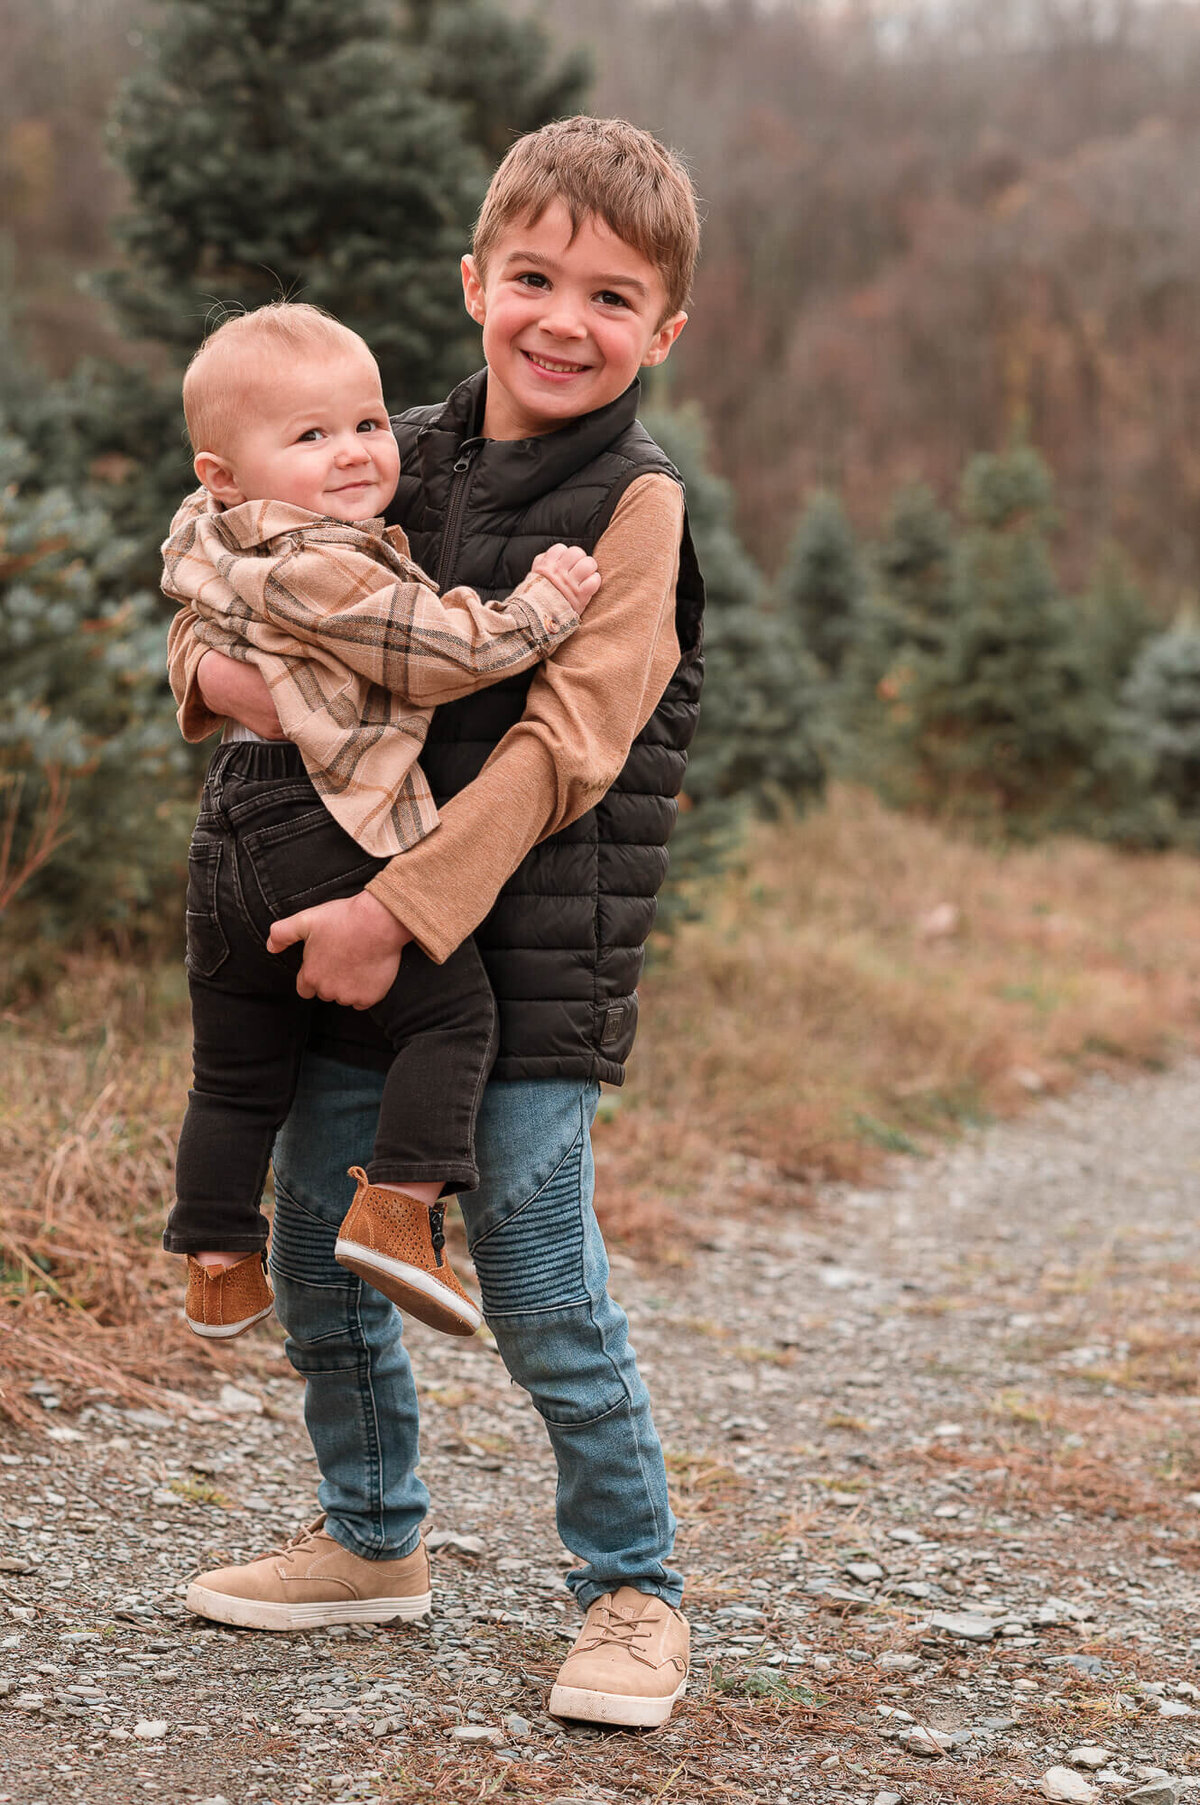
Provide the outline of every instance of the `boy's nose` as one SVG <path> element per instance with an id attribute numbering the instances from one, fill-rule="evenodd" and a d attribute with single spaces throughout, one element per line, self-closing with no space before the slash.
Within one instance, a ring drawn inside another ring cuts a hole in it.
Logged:
<path id="1" fill-rule="evenodd" d="M 587 328 L 578 310 L 565 302 L 560 302 L 545 313 L 539 322 L 541 329 L 555 338 L 576 340 L 586 336 Z"/>

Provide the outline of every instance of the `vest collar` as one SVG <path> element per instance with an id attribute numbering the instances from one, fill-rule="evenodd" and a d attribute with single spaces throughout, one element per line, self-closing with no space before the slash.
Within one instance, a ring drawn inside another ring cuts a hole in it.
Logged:
<path id="1" fill-rule="evenodd" d="M 523 440 L 487 440 L 480 436 L 486 398 L 487 369 L 470 376 L 452 392 L 441 412 L 418 432 L 417 447 L 422 483 L 431 494 L 445 483 L 463 445 L 477 441 L 474 487 L 510 506 L 524 506 L 555 489 L 607 450 L 636 418 L 641 386 L 636 378 L 628 389 L 605 407 L 578 418 L 553 433 Z"/>

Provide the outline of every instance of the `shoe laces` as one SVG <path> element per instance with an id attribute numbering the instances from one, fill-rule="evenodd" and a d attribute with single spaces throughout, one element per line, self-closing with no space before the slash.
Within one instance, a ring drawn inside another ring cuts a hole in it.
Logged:
<path id="1" fill-rule="evenodd" d="M 624 1648 L 632 1658 L 649 1667 L 656 1665 L 644 1651 L 636 1646 L 639 1636 L 649 1637 L 652 1625 L 644 1615 L 631 1619 L 608 1605 L 601 1604 L 596 1612 L 593 1633 L 583 1646 L 589 1651 L 608 1646 Z"/>
<path id="2" fill-rule="evenodd" d="M 299 1552 L 321 1531 L 327 1518 L 323 1513 L 310 1523 L 303 1526 L 283 1543 L 254 1558 L 259 1559 L 285 1558 L 290 1555 Z"/>

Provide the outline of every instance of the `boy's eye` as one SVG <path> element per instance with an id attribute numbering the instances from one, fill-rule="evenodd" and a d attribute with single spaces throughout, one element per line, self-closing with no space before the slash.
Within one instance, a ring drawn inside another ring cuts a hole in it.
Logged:
<path id="1" fill-rule="evenodd" d="M 547 278 L 543 273 L 536 271 L 527 271 L 517 277 L 518 283 L 536 288 L 545 288 L 549 286 Z"/>
<path id="2" fill-rule="evenodd" d="M 626 308 L 629 304 L 625 297 L 613 291 L 601 291 L 598 298 L 603 305 Z"/>

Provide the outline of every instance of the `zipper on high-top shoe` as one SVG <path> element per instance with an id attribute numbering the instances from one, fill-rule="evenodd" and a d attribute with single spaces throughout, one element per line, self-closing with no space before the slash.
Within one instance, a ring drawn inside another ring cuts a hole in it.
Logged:
<path id="1" fill-rule="evenodd" d="M 444 1208 L 438 1205 L 433 1205 L 430 1210 L 430 1224 L 432 1245 L 435 1256 L 436 1263 L 439 1267 L 444 1264 L 443 1255 L 443 1250 L 445 1246 L 444 1225 Z"/>

